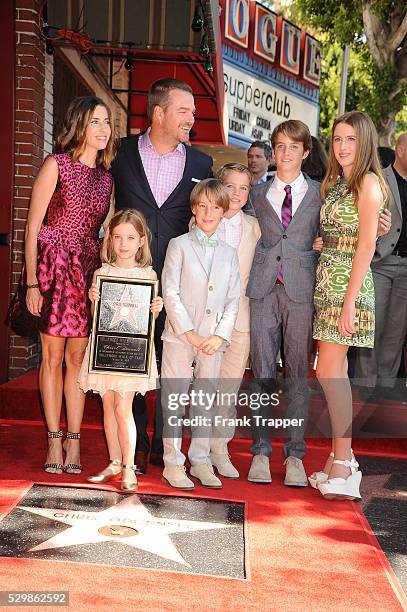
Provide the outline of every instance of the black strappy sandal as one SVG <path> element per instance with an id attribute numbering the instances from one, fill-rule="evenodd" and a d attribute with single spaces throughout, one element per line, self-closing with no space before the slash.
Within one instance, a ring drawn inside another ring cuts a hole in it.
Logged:
<path id="1" fill-rule="evenodd" d="M 63 471 L 68 474 L 79 474 L 81 473 L 83 469 L 82 465 L 78 464 L 70 463 L 63 466 Z M 66 433 L 66 438 L 65 442 L 69 439 L 80 439 L 81 435 L 80 433 L 76 433 L 68 431 Z M 65 452 L 67 452 L 65 446 L 64 447 Z"/>
<path id="2" fill-rule="evenodd" d="M 63 464 L 59 463 L 45 463 L 43 466 L 44 471 L 51 474 L 62 474 L 64 470 Z M 47 438 L 62 438 L 63 434 L 63 430 L 62 429 L 58 431 L 47 431 Z"/>

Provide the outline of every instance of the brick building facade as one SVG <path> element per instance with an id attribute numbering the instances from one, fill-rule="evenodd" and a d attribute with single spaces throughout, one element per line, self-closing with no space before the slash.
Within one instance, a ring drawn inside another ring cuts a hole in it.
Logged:
<path id="1" fill-rule="evenodd" d="M 58 81 L 61 88 L 68 82 L 75 84 L 70 88 L 73 95 L 95 94 L 104 99 L 112 109 L 119 136 L 126 133 L 127 116 L 111 95 L 109 89 L 95 77 L 74 48 L 58 49 L 53 56 L 46 53 L 46 43 L 39 29 L 39 13 L 43 0 L 3 0 L 15 5 L 15 80 L 14 103 L 14 199 L 12 207 L 11 260 L 10 293 L 15 292 L 23 264 L 24 248 L 24 231 L 29 208 L 32 185 L 45 156 L 52 151 L 55 121 L 62 118 L 70 99 L 66 99 L 67 94 L 64 90 L 58 98 L 55 94 L 54 89 Z M 10 333 L 8 343 L 8 371 L 2 375 L 3 379 L 16 377 L 23 372 L 38 366 L 39 360 L 39 343 Z"/>
<path id="2" fill-rule="evenodd" d="M 46 148 L 49 152 L 52 145 L 49 136 L 49 119 L 50 115 L 48 107 L 47 140 L 45 136 L 45 81 L 46 67 L 44 45 L 40 37 L 38 26 L 38 12 L 41 4 L 40 0 L 20 0 L 16 4 L 15 37 L 16 35 L 15 87 L 14 162 L 15 166 L 14 185 L 14 201 L 12 221 L 12 242 L 11 291 L 15 292 L 22 267 L 25 223 L 27 218 L 33 181 L 41 165 Z M 9 377 L 13 378 L 26 370 L 36 366 L 38 358 L 38 343 L 12 334 L 10 338 L 9 351 Z M 48 85 L 47 103 L 52 110 L 51 81 Z M 48 68 L 47 73 L 48 79 L 52 79 L 52 70 Z"/>

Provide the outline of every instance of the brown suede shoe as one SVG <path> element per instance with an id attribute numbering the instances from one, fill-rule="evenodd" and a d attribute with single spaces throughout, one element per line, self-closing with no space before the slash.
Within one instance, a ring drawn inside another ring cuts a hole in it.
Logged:
<path id="1" fill-rule="evenodd" d="M 150 453 L 150 463 L 157 466 L 162 467 L 164 467 L 163 455 L 164 454 L 152 451 Z"/>
<path id="2" fill-rule="evenodd" d="M 134 461 L 136 466 L 135 471 L 136 474 L 141 475 L 146 473 L 147 467 L 147 453 L 143 451 L 136 451 L 135 454 L 135 459 Z"/>
<path id="3" fill-rule="evenodd" d="M 286 467 L 286 473 L 284 483 L 287 486 L 300 487 L 304 487 L 308 486 L 308 482 L 302 461 L 294 456 L 288 456 L 284 462 L 284 464 Z"/>

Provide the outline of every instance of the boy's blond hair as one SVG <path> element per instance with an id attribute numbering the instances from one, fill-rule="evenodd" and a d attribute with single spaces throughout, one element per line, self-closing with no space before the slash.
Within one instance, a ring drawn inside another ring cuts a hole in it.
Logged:
<path id="1" fill-rule="evenodd" d="M 222 166 L 219 170 L 216 177 L 224 183 L 225 181 L 225 176 L 228 172 L 233 171 L 241 173 L 246 175 L 249 179 L 249 185 L 251 190 L 253 184 L 254 178 L 252 173 L 246 165 L 239 163 L 227 163 Z"/>
<path id="2" fill-rule="evenodd" d="M 226 189 L 220 180 L 216 178 L 209 178 L 201 181 L 194 187 L 190 195 L 190 200 L 191 210 L 196 205 L 197 205 L 202 195 L 205 195 L 208 199 L 211 202 L 222 208 L 223 212 L 227 212 L 229 208 L 229 195 Z"/>

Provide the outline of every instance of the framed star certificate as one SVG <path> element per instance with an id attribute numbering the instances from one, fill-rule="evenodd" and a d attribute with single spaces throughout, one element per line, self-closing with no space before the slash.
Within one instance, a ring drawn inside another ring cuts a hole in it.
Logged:
<path id="1" fill-rule="evenodd" d="M 154 335 L 154 317 L 150 310 L 151 301 L 156 297 L 158 289 L 158 281 L 151 280 L 106 276 L 97 276 L 96 282 L 100 292 L 100 299 L 95 305 L 90 350 L 89 372 L 94 373 L 148 376 L 150 372 Z"/>

